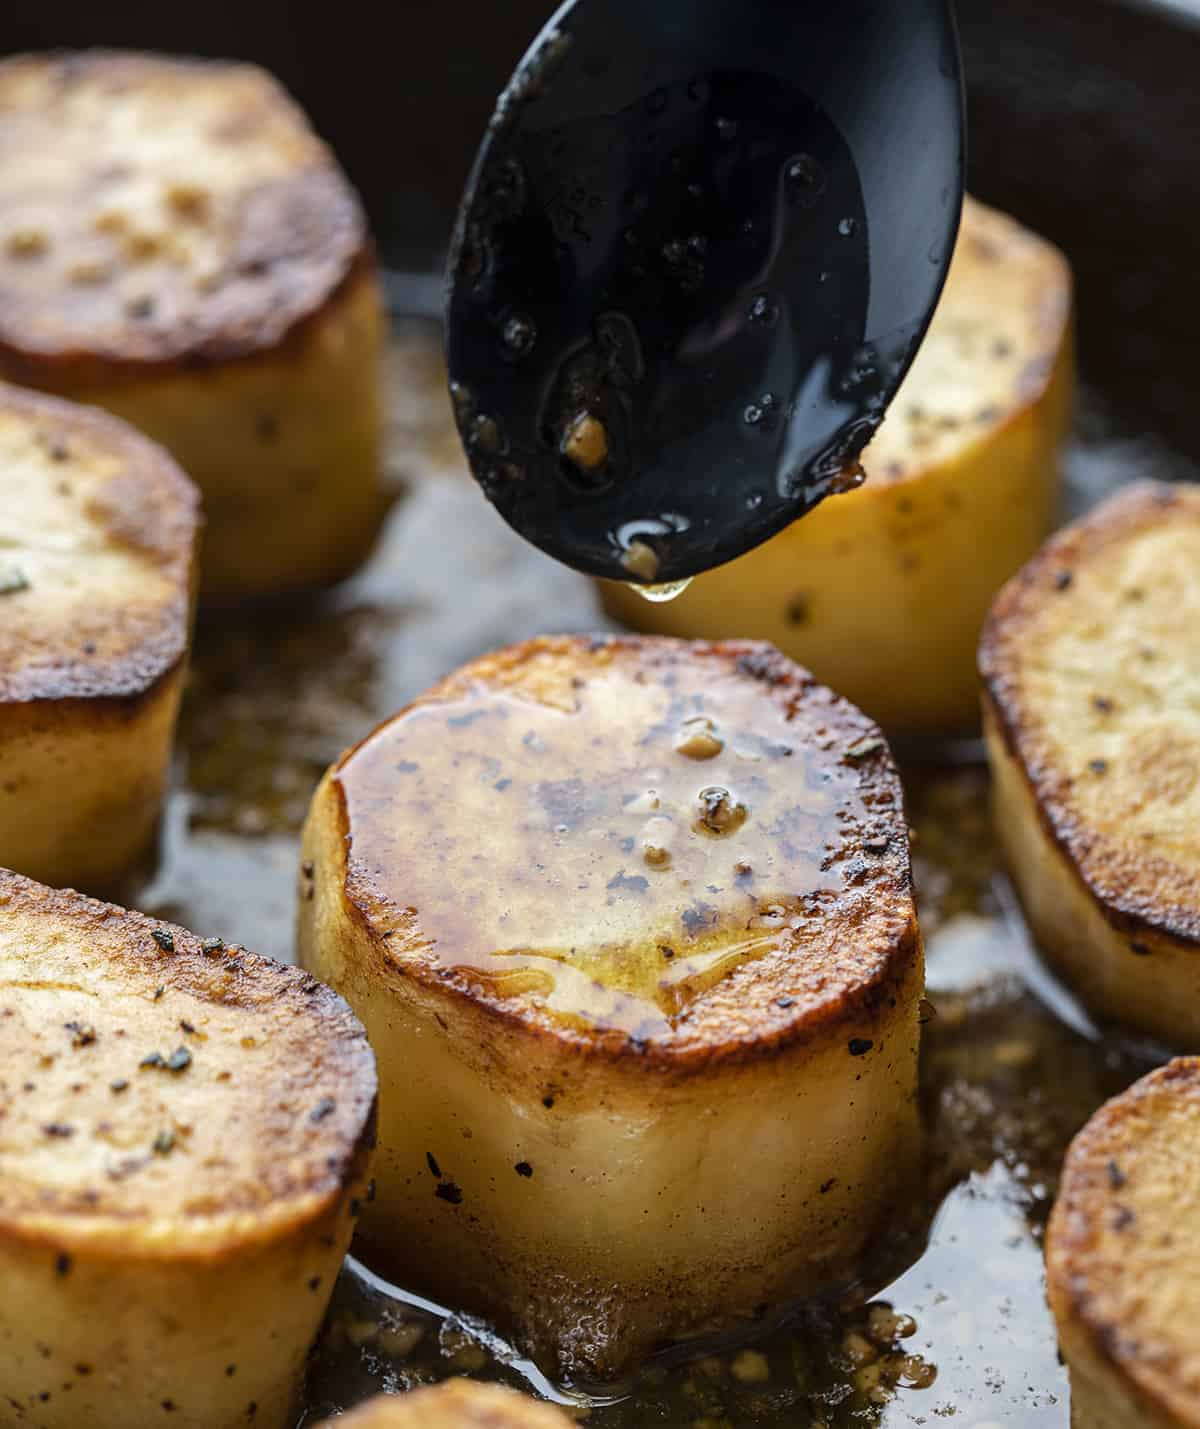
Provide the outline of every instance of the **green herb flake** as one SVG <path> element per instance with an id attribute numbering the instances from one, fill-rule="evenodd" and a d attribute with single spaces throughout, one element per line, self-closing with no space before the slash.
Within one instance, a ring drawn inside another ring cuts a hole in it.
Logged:
<path id="1" fill-rule="evenodd" d="M 175 951 L 173 935 L 165 929 L 153 928 L 151 935 L 158 946 L 163 952 L 171 953 Z"/>
<path id="2" fill-rule="evenodd" d="M 15 594 L 30 589 L 30 583 L 22 571 L 18 567 L 12 567 L 0 568 L 0 596 Z"/>
<path id="3" fill-rule="evenodd" d="M 152 1149 L 155 1154 L 163 1156 L 167 1155 L 175 1148 L 176 1142 L 175 1133 L 171 1130 L 165 1129 L 159 1131 L 152 1144 Z"/>

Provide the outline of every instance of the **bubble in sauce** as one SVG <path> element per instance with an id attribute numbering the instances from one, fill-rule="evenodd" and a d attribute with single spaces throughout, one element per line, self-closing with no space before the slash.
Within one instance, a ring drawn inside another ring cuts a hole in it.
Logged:
<path id="1" fill-rule="evenodd" d="M 533 349 L 537 340 L 537 329 L 532 320 L 524 314 L 515 313 L 507 318 L 502 329 L 502 340 L 507 353 L 514 357 L 523 357 Z"/>
<path id="2" fill-rule="evenodd" d="M 675 744 L 676 751 L 688 758 L 699 761 L 706 761 L 714 758 L 724 750 L 725 743 L 719 734 L 713 721 L 705 716 L 697 716 L 685 721 Z"/>
<path id="3" fill-rule="evenodd" d="M 755 428 L 763 427 L 769 429 L 773 426 L 778 415 L 779 402 L 775 395 L 769 392 L 759 397 L 757 401 L 747 405 L 743 413 L 743 420 L 748 427 Z"/>
<path id="4" fill-rule="evenodd" d="M 748 319 L 751 324 L 762 327 L 769 327 L 774 325 L 779 316 L 779 309 L 778 304 L 765 294 L 760 294 L 753 301 L 748 312 Z"/>
<path id="5" fill-rule="evenodd" d="M 826 176 L 821 166 L 811 155 L 801 154 L 789 160 L 784 169 L 784 192 L 789 203 L 805 207 L 812 206 L 822 195 L 826 186 Z"/>
<path id="6" fill-rule="evenodd" d="M 735 832 L 745 823 L 747 816 L 746 806 L 740 803 L 729 789 L 718 786 L 711 786 L 701 790 L 697 797 L 698 815 L 695 824 L 696 829 L 715 837 L 723 837 Z"/>

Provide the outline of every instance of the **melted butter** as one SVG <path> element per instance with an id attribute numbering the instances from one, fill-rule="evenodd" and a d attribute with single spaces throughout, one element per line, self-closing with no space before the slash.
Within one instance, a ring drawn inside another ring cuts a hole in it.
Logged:
<path id="1" fill-rule="evenodd" d="M 692 583 L 692 576 L 676 581 L 650 585 L 643 585 L 630 582 L 624 583 L 649 603 L 666 603 L 674 600 L 683 594 Z"/>
<path id="2" fill-rule="evenodd" d="M 854 765 L 818 748 L 802 713 L 794 722 L 759 683 L 714 661 L 684 660 L 638 679 L 642 667 L 602 652 L 591 675 L 570 683 L 550 664 L 537 673 L 539 700 L 517 688 L 478 690 L 456 700 L 418 705 L 383 728 L 347 760 L 340 774 L 350 820 L 352 875 L 369 888 L 379 922 L 408 909 L 409 932 L 389 943 L 395 957 L 431 959 L 495 995 L 534 1002 L 562 1017 L 650 1036 L 736 968 L 773 950 L 801 948 L 819 922 L 820 909 L 846 887 L 839 852 L 867 818 Z M 697 731 L 706 739 L 697 759 Z"/>

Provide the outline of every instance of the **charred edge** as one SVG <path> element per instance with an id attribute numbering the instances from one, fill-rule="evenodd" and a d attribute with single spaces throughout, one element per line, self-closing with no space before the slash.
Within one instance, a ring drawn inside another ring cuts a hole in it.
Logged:
<path id="1" fill-rule="evenodd" d="M 1030 603 L 1045 595 L 1064 595 L 1072 589 L 1079 569 L 1095 554 L 1126 535 L 1154 525 L 1164 512 L 1183 503 L 1184 495 L 1180 488 L 1163 481 L 1143 480 L 1131 483 L 1101 507 L 1054 535 L 997 594 L 984 625 L 979 645 L 979 673 L 1011 751 L 1017 753 L 1026 730 L 1019 711 L 1020 697 L 1013 692 L 1015 677 L 1010 669 L 1010 630 L 1031 617 Z"/>
<path id="2" fill-rule="evenodd" d="M 1082 867 L 1077 856 L 1078 820 L 1063 809 L 1057 780 L 1031 773 L 1020 746 L 1023 730 L 1019 723 L 1014 727 L 1005 717 L 1003 705 L 997 703 L 989 689 L 984 691 L 985 719 L 988 715 L 1001 737 L 1004 751 L 1013 761 L 1024 788 L 1033 802 L 1039 825 L 1068 868 L 1073 877 L 1115 933 L 1129 940 L 1131 951 L 1140 956 L 1151 954 L 1154 937 L 1166 937 L 1189 948 L 1200 948 L 1200 914 L 1177 908 L 1160 917 L 1119 892 L 1101 889 Z M 1038 789 L 1048 783 L 1053 785 L 1043 798 Z"/>
<path id="3" fill-rule="evenodd" d="M 36 687 L 28 692 L 21 691 L 12 696 L 6 695 L 4 677 L 0 674 L 0 708 L 28 713 L 31 718 L 43 720 L 50 716 L 57 723 L 65 725 L 76 719 L 85 719 L 92 725 L 99 719 L 116 728 L 132 723 L 160 698 L 171 693 L 168 688 L 183 672 L 187 657 L 186 648 L 181 648 L 162 671 L 147 682 L 134 673 L 139 662 L 135 655 L 113 662 L 111 678 L 107 679 L 97 673 L 81 680 L 70 666 L 38 672 Z M 180 642 L 173 640 L 169 644 L 187 646 L 185 637 Z"/>
<path id="4" fill-rule="evenodd" d="M 553 1050 L 556 1057 L 567 1054 L 585 1063 L 598 1064 L 644 1076 L 647 1067 L 662 1077 L 682 1081 L 720 1069 L 768 1063 L 852 1028 L 858 1033 L 894 1008 L 920 957 L 921 945 L 914 914 L 871 979 L 852 987 L 834 1010 L 825 1010 L 816 1022 L 803 1018 L 784 1020 L 749 1039 L 724 1038 L 714 1045 L 700 1040 L 685 1043 L 648 1041 L 611 1028 L 587 1032 L 543 1018 L 531 1018 L 527 1010 L 490 995 L 463 977 L 424 977 L 421 967 L 402 968 L 387 960 L 386 943 L 376 934 L 366 913 L 351 901 L 355 915 L 371 939 L 386 974 L 421 984 L 431 1002 L 453 1002 L 460 1009 L 465 1005 L 484 1023 L 478 1041 L 511 1045 L 518 1036 L 525 1044 Z"/>
<path id="5" fill-rule="evenodd" d="M 1052 1299 L 1060 1299 L 1088 1339 L 1095 1353 L 1114 1367 L 1129 1367 L 1128 1342 L 1120 1337 L 1116 1326 L 1098 1313 L 1097 1298 L 1089 1291 L 1086 1277 L 1077 1270 L 1078 1258 L 1094 1250 L 1101 1216 L 1106 1213 L 1112 1194 L 1128 1186 L 1129 1165 L 1121 1166 L 1114 1154 L 1114 1144 L 1122 1141 L 1127 1124 L 1154 1114 L 1153 1099 L 1176 1086 L 1189 1095 L 1200 1096 L 1200 1057 L 1181 1057 L 1147 1074 L 1099 1110 L 1072 1142 L 1064 1163 L 1059 1196 L 1053 1211 L 1047 1238 L 1048 1282 Z M 1126 1230 L 1135 1218 L 1127 1207 L 1117 1207 L 1117 1221 L 1109 1222 L 1114 1231 Z"/>

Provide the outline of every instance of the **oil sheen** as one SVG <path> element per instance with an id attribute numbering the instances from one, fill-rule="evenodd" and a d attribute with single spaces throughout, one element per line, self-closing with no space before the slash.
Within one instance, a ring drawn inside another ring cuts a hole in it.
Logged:
<path id="1" fill-rule="evenodd" d="M 660 1035 L 694 999 L 747 961 L 773 951 L 802 952 L 854 875 L 844 856 L 877 811 L 863 805 L 856 766 L 801 735 L 784 703 L 722 661 L 699 671 L 682 662 L 668 678 L 644 678 L 614 659 L 586 675 L 538 680 L 536 694 L 479 687 L 452 699 L 421 702 L 391 721 L 343 762 L 339 777 L 351 835 L 349 881 L 370 892 L 372 923 L 396 928 L 391 957 L 429 959 L 494 995 L 532 1003 L 570 1023 L 620 1028 L 638 1036 Z"/>

